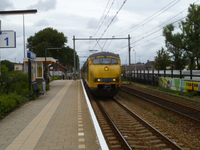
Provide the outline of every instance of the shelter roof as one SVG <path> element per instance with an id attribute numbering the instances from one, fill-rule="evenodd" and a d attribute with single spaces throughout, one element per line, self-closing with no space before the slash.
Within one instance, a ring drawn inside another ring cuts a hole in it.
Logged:
<path id="1" fill-rule="evenodd" d="M 46 57 L 46 63 L 49 64 L 55 64 L 57 60 L 57 59 L 52 58 L 54 57 Z M 35 57 L 37 58 L 33 60 L 36 62 L 41 62 L 45 63 L 45 57 Z M 28 63 L 28 59 L 30 58 L 25 58 L 22 60 L 26 63 Z"/>

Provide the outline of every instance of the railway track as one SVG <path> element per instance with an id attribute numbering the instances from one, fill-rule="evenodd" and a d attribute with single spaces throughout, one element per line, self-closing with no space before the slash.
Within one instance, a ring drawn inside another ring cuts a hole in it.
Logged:
<path id="1" fill-rule="evenodd" d="M 109 149 L 121 150 L 138 149 L 181 149 L 181 147 L 180 147 L 156 129 L 153 127 L 140 117 L 116 100 L 110 98 L 108 99 L 97 99 L 90 94 L 92 93 L 88 93 L 91 103 L 98 120 L 105 138 L 107 142 Z"/>
<path id="2" fill-rule="evenodd" d="M 168 99 L 163 98 L 155 95 L 134 89 L 123 85 L 121 89 L 123 91 L 140 98 L 150 102 L 158 106 L 173 112 L 179 115 L 183 116 L 188 119 L 195 122 L 196 123 L 200 123 L 200 110 L 195 108 L 189 107 L 185 105 L 172 101 Z"/>

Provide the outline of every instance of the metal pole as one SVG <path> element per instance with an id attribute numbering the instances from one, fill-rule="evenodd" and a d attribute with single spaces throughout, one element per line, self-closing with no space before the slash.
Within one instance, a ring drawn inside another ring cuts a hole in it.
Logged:
<path id="1" fill-rule="evenodd" d="M 131 49 L 130 42 L 130 35 L 128 35 L 128 42 L 129 56 L 129 82 L 131 85 L 131 79 L 130 77 L 131 73 L 130 75 L 131 71 L 130 60 L 130 53 Z"/>
<path id="2" fill-rule="evenodd" d="M 47 49 L 46 47 L 45 50 L 45 68 L 44 75 L 43 75 L 45 79 L 47 85 L 48 83 L 47 84 L 47 79 L 46 75 L 47 69 L 46 57 L 47 53 L 46 55 L 47 51 L 46 53 Z"/>
<path id="3" fill-rule="evenodd" d="M 74 56 L 74 79 L 76 82 L 76 66 L 75 53 L 75 36 L 73 36 L 73 42 Z"/>
<path id="4" fill-rule="evenodd" d="M 0 50 L 0 75 L 1 73 L 1 48 Z M 1 19 L 0 21 L 0 32 L 1 30 Z"/>
<path id="5" fill-rule="evenodd" d="M 133 50 L 135 53 L 135 71 L 136 69 L 136 52 L 133 48 Z"/>
<path id="6" fill-rule="evenodd" d="M 23 37 L 24 51 L 24 59 L 26 57 L 25 50 L 25 28 L 24 17 L 24 13 L 23 16 Z M 25 71 L 25 61 L 24 63 L 24 73 Z"/>
<path id="7" fill-rule="evenodd" d="M 24 13 L 23 16 L 23 38 L 24 50 L 24 59 L 26 57 L 25 50 L 25 28 L 24 17 Z"/>
<path id="8" fill-rule="evenodd" d="M 60 74 L 59 61 L 59 51 L 57 49 L 58 53 L 58 76 L 60 80 Z"/>
<path id="9" fill-rule="evenodd" d="M 28 78 L 29 82 L 29 91 L 31 91 L 31 61 L 29 57 L 28 62 L 28 72 L 29 80 Z"/>
<path id="10" fill-rule="evenodd" d="M 45 71 L 47 71 L 47 67 L 46 58 L 47 53 L 46 55 L 47 48 L 45 48 Z"/>

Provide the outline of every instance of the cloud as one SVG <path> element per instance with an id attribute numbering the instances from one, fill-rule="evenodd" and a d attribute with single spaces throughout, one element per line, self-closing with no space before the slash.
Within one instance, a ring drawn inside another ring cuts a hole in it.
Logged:
<path id="1" fill-rule="evenodd" d="M 0 10 L 3 11 L 7 9 L 5 8 L 13 8 L 13 4 L 14 3 L 10 2 L 10 0 L 8 0 L 4 1 L 4 2 L 0 4 Z"/>
<path id="2" fill-rule="evenodd" d="M 36 8 L 37 10 L 44 11 L 48 11 L 52 9 L 55 9 L 56 7 L 56 5 L 57 1 L 55 0 L 47 0 L 45 1 L 39 0 L 37 4 L 29 6 L 28 8 L 31 9 Z"/>
<path id="3" fill-rule="evenodd" d="M 38 21 L 33 25 L 36 26 L 48 26 L 49 24 L 48 20 L 44 19 L 42 19 Z"/>
<path id="4" fill-rule="evenodd" d="M 98 21 L 97 19 L 93 18 L 92 18 L 88 21 L 87 26 L 87 28 L 90 28 L 95 29 L 97 27 Z"/>

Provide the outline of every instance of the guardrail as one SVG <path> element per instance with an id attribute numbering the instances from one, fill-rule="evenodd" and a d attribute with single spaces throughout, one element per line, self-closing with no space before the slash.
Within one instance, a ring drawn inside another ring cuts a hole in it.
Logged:
<path id="1" fill-rule="evenodd" d="M 156 86 L 158 85 L 158 81 L 159 77 L 167 77 L 174 78 L 174 77 L 186 80 L 195 80 L 200 81 L 200 70 L 132 70 L 129 76 L 129 71 L 125 71 L 127 72 L 121 76 L 125 78 L 126 78 L 131 81 L 140 83 L 144 84 L 148 84 Z"/>

